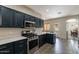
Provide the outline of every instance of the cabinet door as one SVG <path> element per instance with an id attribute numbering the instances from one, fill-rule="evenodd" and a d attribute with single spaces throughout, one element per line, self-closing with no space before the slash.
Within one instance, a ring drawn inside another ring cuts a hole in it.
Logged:
<path id="1" fill-rule="evenodd" d="M 34 17 L 32 16 L 30 16 L 30 21 L 34 22 Z"/>
<path id="2" fill-rule="evenodd" d="M 26 21 L 30 21 L 30 15 L 26 14 L 25 17 L 25 19 Z"/>
<path id="3" fill-rule="evenodd" d="M 50 41 L 51 39 L 49 34 L 46 34 L 46 42 L 49 43 L 50 43 Z"/>
<path id="4" fill-rule="evenodd" d="M 39 40 L 39 47 L 43 46 L 43 42 L 45 42 L 43 40 L 43 36 L 41 36 Z"/>
<path id="5" fill-rule="evenodd" d="M 44 21 L 40 19 L 38 19 L 39 24 L 38 25 L 39 27 L 43 27 L 44 23 Z"/>
<path id="6" fill-rule="evenodd" d="M 44 25 L 44 20 L 40 20 L 40 27 L 43 27 Z"/>
<path id="7" fill-rule="evenodd" d="M 0 54 L 13 54 L 13 43 L 7 43 L 9 44 L 0 45 Z"/>
<path id="8" fill-rule="evenodd" d="M 35 23 L 37 28 L 39 27 L 39 19 L 38 18 L 34 18 Z"/>
<path id="9" fill-rule="evenodd" d="M 38 28 L 43 27 L 44 23 L 44 21 L 38 18 L 34 18 L 36 19 L 34 20 L 36 24 L 36 25 Z"/>
<path id="10" fill-rule="evenodd" d="M 55 44 L 56 40 L 56 38 L 55 34 L 46 34 L 46 42 L 51 44 Z"/>
<path id="11" fill-rule="evenodd" d="M 2 26 L 2 20 L 1 9 L 1 5 L 0 7 L 0 26 Z"/>
<path id="12" fill-rule="evenodd" d="M 13 25 L 13 21 L 14 19 L 13 18 L 14 14 L 12 10 L 5 7 L 1 7 L 1 11 L 2 19 L 2 26 L 5 27 L 12 27 Z"/>
<path id="13" fill-rule="evenodd" d="M 13 53 L 18 54 L 22 54 L 27 53 L 27 40 L 25 39 L 22 40 L 14 42 L 14 50 L 15 52 Z"/>
<path id="14" fill-rule="evenodd" d="M 24 14 L 20 12 L 18 12 L 16 11 L 14 15 L 14 27 L 23 27 L 24 25 Z"/>
<path id="15" fill-rule="evenodd" d="M 43 46 L 46 42 L 45 41 L 45 36 L 44 35 L 40 35 L 39 38 L 39 47 Z"/>
<path id="16" fill-rule="evenodd" d="M 41 20 L 39 19 L 38 18 L 39 22 L 39 27 L 41 27 Z"/>

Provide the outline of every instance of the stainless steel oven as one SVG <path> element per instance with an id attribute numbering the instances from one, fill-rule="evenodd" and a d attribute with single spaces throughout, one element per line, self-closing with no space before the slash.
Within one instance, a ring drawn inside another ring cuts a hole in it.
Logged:
<path id="1" fill-rule="evenodd" d="M 27 52 L 28 54 L 32 54 L 36 52 L 38 49 L 39 48 L 38 44 L 39 46 L 38 42 L 39 38 L 38 35 L 35 34 L 30 32 L 31 31 L 25 31 L 27 30 L 23 31 L 22 32 L 22 36 L 23 36 L 27 37 L 28 41 L 27 39 Z"/>

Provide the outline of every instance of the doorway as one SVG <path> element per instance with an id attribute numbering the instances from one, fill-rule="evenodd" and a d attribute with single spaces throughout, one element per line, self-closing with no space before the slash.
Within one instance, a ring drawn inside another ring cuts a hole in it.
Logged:
<path id="1" fill-rule="evenodd" d="M 74 39 L 78 38 L 78 23 L 77 19 L 70 19 L 66 21 L 66 28 L 67 36 L 68 38 L 66 39 Z"/>
<path id="2" fill-rule="evenodd" d="M 72 45 L 73 52 L 78 53 L 78 20 L 76 19 L 70 19 L 66 21 L 66 32 L 67 36 L 66 34 L 68 41 L 72 42 L 71 43 L 71 47 Z"/>

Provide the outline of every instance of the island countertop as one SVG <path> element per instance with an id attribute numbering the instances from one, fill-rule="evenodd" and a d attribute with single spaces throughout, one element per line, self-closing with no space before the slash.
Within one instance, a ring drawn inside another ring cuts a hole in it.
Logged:
<path id="1" fill-rule="evenodd" d="M 36 35 L 40 35 L 47 34 L 54 34 L 56 33 L 46 32 L 42 32 L 40 33 L 36 33 Z"/>

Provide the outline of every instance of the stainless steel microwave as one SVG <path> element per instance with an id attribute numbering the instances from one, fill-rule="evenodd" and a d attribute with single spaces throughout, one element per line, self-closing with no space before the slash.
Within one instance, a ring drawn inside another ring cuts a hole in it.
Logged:
<path id="1" fill-rule="evenodd" d="M 24 27 L 27 28 L 35 27 L 35 22 L 29 21 L 25 21 L 24 23 Z"/>

